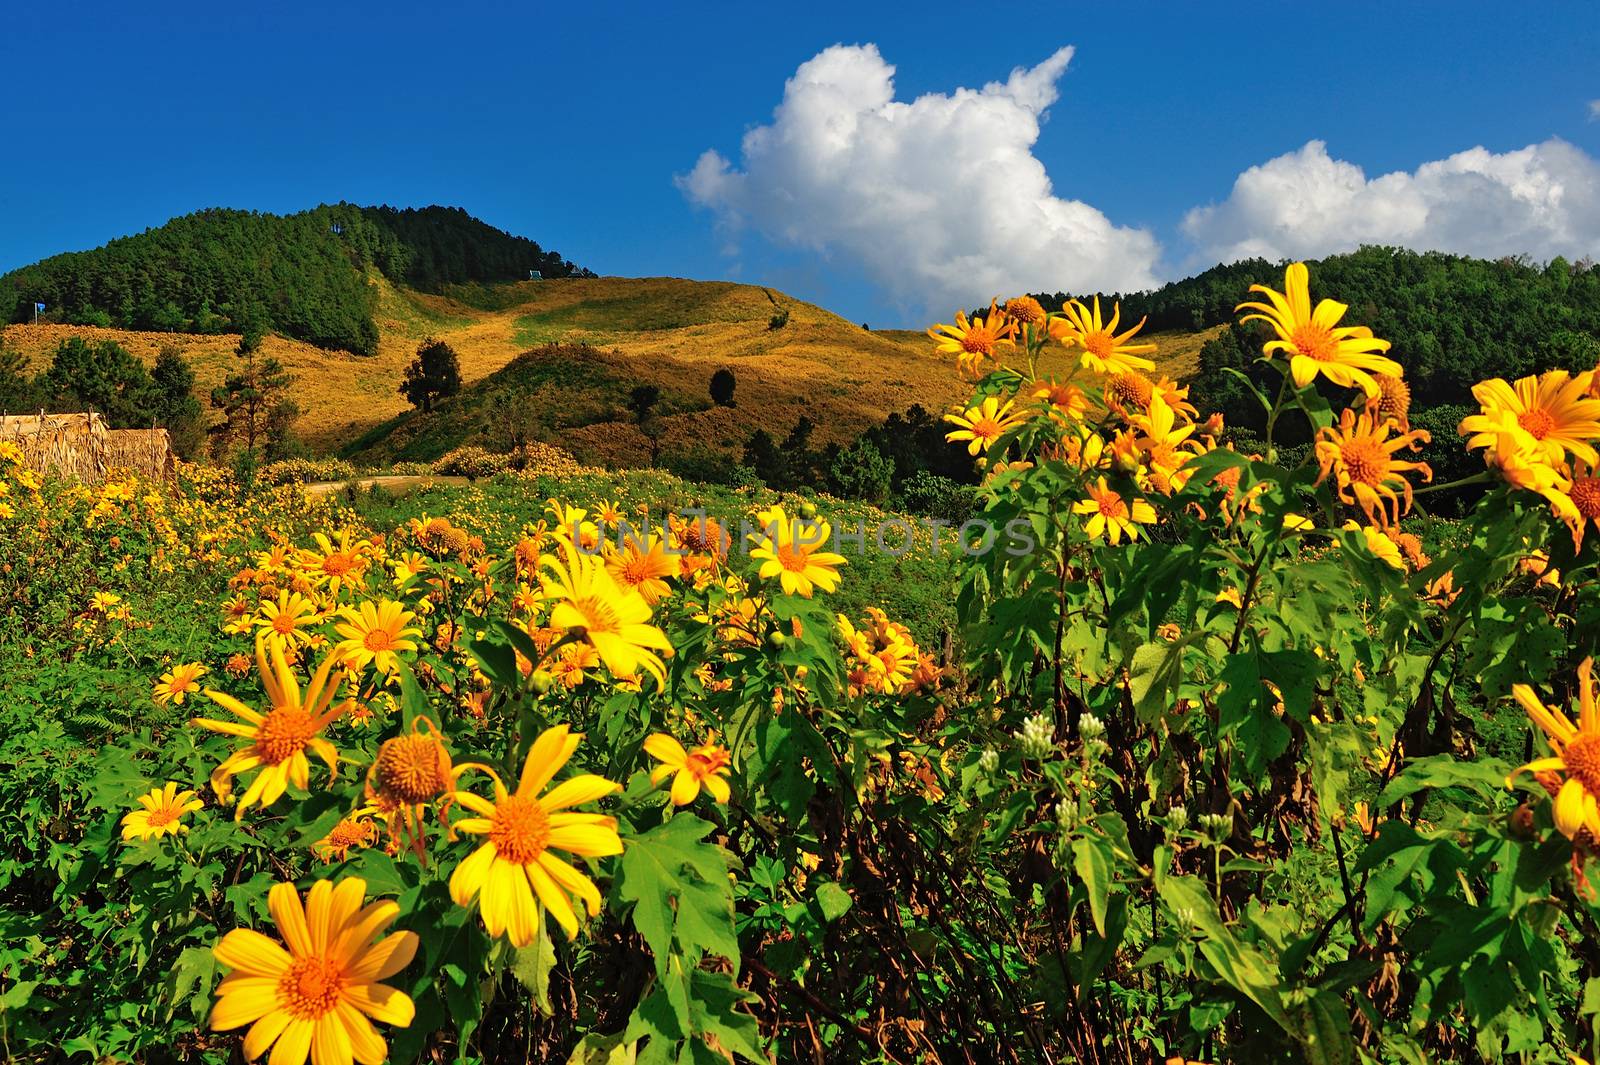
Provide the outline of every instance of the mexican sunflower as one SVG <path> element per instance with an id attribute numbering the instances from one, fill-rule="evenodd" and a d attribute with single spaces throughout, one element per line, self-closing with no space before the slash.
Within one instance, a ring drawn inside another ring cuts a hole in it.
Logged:
<path id="1" fill-rule="evenodd" d="M 336 883 L 320 879 L 308 893 L 304 905 L 293 883 L 277 883 L 268 894 L 268 908 L 283 942 L 251 929 L 233 929 L 212 950 L 217 961 L 232 970 L 218 985 L 209 1023 L 215 1032 L 250 1026 L 242 1045 L 246 1061 L 255 1061 L 272 1045 L 271 1065 L 304 1065 L 308 1056 L 315 1065 L 378 1065 L 387 1057 L 387 1045 L 371 1023 L 373 1019 L 397 1027 L 409 1027 L 416 1011 L 410 997 L 382 981 L 398 974 L 412 961 L 419 943 L 416 933 L 404 930 L 378 939 L 399 914 L 399 904 L 389 899 L 364 905 L 366 882 L 350 876 Z"/>
<path id="2" fill-rule="evenodd" d="M 819 520 L 807 522 L 789 518 L 781 506 L 775 506 L 757 514 L 763 533 L 757 538 L 757 546 L 749 552 L 751 558 L 762 561 L 757 575 L 764 580 L 778 577 L 783 593 L 811 598 L 815 588 L 830 593 L 837 588 L 839 580 L 838 568 L 848 562 L 841 554 L 818 550 L 831 541 L 832 531 L 829 523 Z"/>
<path id="3" fill-rule="evenodd" d="M 515 947 L 526 946 L 538 939 L 541 904 L 574 939 L 580 925 L 571 899 L 582 900 L 591 918 L 601 911 L 601 895 L 592 880 L 555 852 L 562 851 L 585 858 L 621 854 L 622 846 L 614 818 L 600 814 L 573 812 L 570 807 L 592 802 L 621 789 L 619 785 L 593 774 L 575 775 L 541 795 L 554 776 L 569 761 L 583 737 L 560 724 L 544 731 L 530 747 L 515 792 L 509 792 L 497 773 L 485 765 L 470 765 L 492 776 L 494 801 L 463 790 L 455 793 L 456 802 L 479 816 L 456 822 L 456 831 L 487 837 L 483 843 L 455 869 L 448 886 L 455 903 L 468 908 L 476 896 L 485 928 L 492 937 L 505 933 Z"/>
<path id="4" fill-rule="evenodd" d="M 731 754 L 727 749 L 708 742 L 688 751 L 677 739 L 664 733 L 655 733 L 644 741 L 644 750 L 661 763 L 651 771 L 651 782 L 658 785 L 669 776 L 673 778 L 670 795 L 673 804 L 678 807 L 692 802 L 703 788 L 717 803 L 726 803 L 731 795 L 726 778 L 730 771 Z"/>
<path id="5" fill-rule="evenodd" d="M 573 633 L 592 646 L 615 677 L 634 676 L 643 668 L 665 689 L 665 668 L 660 651 L 670 657 L 673 647 L 661 629 L 649 624 L 652 609 L 638 591 L 618 585 L 600 558 L 580 552 L 567 543 L 561 557 L 550 555 L 543 556 L 541 580 L 543 595 L 554 603 L 548 622 L 551 627 Z"/>
<path id="6" fill-rule="evenodd" d="M 1326 298 L 1312 306 L 1309 290 L 1309 273 L 1304 263 L 1292 263 L 1285 271 L 1285 291 L 1280 293 L 1264 285 L 1251 285 L 1249 291 L 1262 293 L 1268 302 L 1243 302 L 1234 309 L 1255 311 L 1239 321 L 1261 320 L 1269 324 L 1278 336 L 1262 346 L 1266 356 L 1280 351 L 1289 356 L 1291 377 L 1297 387 L 1304 387 L 1319 375 L 1343 387 L 1360 387 L 1369 398 L 1377 399 L 1382 391 L 1373 374 L 1402 377 L 1401 365 L 1379 353 L 1389 350 L 1390 342 L 1374 337 L 1367 326 L 1338 325 L 1348 306 Z"/>
<path id="7" fill-rule="evenodd" d="M 421 636 L 421 630 L 408 624 L 416 617 L 398 601 L 386 600 L 379 603 L 366 602 L 343 608 L 339 613 L 345 620 L 335 625 L 336 630 L 344 639 L 334 647 L 334 653 L 349 670 L 362 671 L 371 663 L 378 672 L 386 675 L 396 673 L 399 663 L 398 652 L 416 652 L 417 646 L 413 638 Z"/>
<path id="8" fill-rule="evenodd" d="M 1397 460 L 1393 454 L 1403 448 L 1413 449 L 1432 438 L 1426 430 L 1414 430 L 1389 437 L 1394 423 L 1379 420 L 1376 414 L 1368 412 L 1357 415 L 1348 408 L 1342 412 L 1339 425 L 1326 427 L 1318 431 L 1314 449 L 1321 468 L 1317 484 L 1334 475 L 1340 500 L 1359 505 L 1373 523 L 1385 529 L 1397 524 L 1401 515 L 1411 509 L 1413 487 L 1402 474 L 1408 471 L 1420 472 L 1424 480 L 1431 480 L 1432 470 L 1426 463 Z"/>
<path id="9" fill-rule="evenodd" d="M 153 686 L 152 695 L 156 703 L 165 704 L 181 705 L 187 694 L 200 691 L 199 677 L 207 672 L 207 667 L 199 663 L 190 663 L 178 665 L 162 675 L 159 681 Z"/>
<path id="10" fill-rule="evenodd" d="M 251 805 L 271 806 L 291 783 L 304 790 L 309 784 L 308 750 L 318 755 L 333 773 L 337 771 L 337 750 L 319 734 L 345 707 L 332 705 L 340 683 L 328 677 L 339 658 L 334 654 L 327 655 L 303 694 L 281 648 L 269 645 L 264 636 L 258 633 L 256 651 L 261 680 L 271 706 L 264 714 L 248 707 L 232 696 L 209 688 L 203 694 L 243 721 L 239 722 L 195 718 L 189 723 L 220 733 L 248 739 L 250 744 L 236 751 L 214 769 L 209 780 L 220 801 L 227 802 L 232 790 L 231 778 L 254 769 L 260 770 L 238 803 L 234 818 L 239 819 Z"/>
<path id="11" fill-rule="evenodd" d="M 1586 372 L 1574 377 L 1560 370 L 1518 379 L 1513 385 L 1498 378 L 1479 383 L 1471 390 L 1482 406 L 1482 413 L 1462 419 L 1460 433 L 1469 434 L 1468 449 L 1494 445 L 1497 434 L 1509 433 L 1518 444 L 1552 466 L 1561 462 L 1566 452 L 1592 464 L 1600 460 L 1593 443 L 1600 438 L 1600 400 L 1587 397 L 1593 372 Z"/>
<path id="12" fill-rule="evenodd" d="M 1600 713 L 1592 671 L 1592 659 L 1585 658 L 1578 668 L 1579 717 L 1576 726 L 1562 709 L 1546 706 L 1528 684 L 1515 684 L 1511 694 L 1546 737 L 1552 752 L 1550 756 L 1536 759 L 1513 772 L 1507 783 L 1523 772 L 1533 773 L 1554 796 L 1553 815 L 1556 826 L 1567 838 L 1574 838 L 1586 829 L 1593 840 L 1600 840 Z"/>
<path id="13" fill-rule="evenodd" d="M 184 816 L 203 807 L 203 802 L 196 797 L 193 790 L 180 790 L 176 782 L 168 782 L 164 788 L 156 788 L 138 798 L 139 808 L 122 817 L 122 839 L 129 840 L 136 838 L 146 840 L 168 835 L 188 832 L 188 826 L 181 821 Z"/>
<path id="14" fill-rule="evenodd" d="M 1120 494 L 1108 487 L 1106 478 L 1100 477 L 1097 482 L 1088 487 L 1089 497 L 1073 505 L 1073 513 L 1089 516 L 1084 529 L 1090 539 L 1106 536 L 1113 545 L 1118 544 L 1124 535 L 1131 541 L 1139 539 L 1141 525 L 1153 524 L 1156 520 L 1154 509 L 1147 501 L 1136 499 L 1129 503 Z"/>
<path id="15" fill-rule="evenodd" d="M 1132 344 L 1126 343 L 1142 329 L 1145 318 L 1122 334 L 1116 333 L 1120 320 L 1120 304 L 1114 304 L 1113 313 L 1109 321 L 1103 319 L 1097 295 L 1091 308 L 1074 299 L 1064 307 L 1062 318 L 1052 319 L 1051 331 L 1066 343 L 1082 347 L 1081 365 L 1095 373 L 1113 375 L 1136 370 L 1152 370 L 1156 364 L 1142 355 L 1156 350 L 1156 344 Z"/>
<path id="16" fill-rule="evenodd" d="M 928 335 L 936 341 L 940 352 L 955 354 L 960 368 L 970 376 L 977 377 L 984 358 L 998 360 L 1000 347 L 1014 347 L 1013 335 L 1017 325 L 997 306 L 997 300 L 992 300 L 988 315 L 976 315 L 969 320 L 964 311 L 957 311 L 954 325 L 939 324 L 928 330 Z"/>
<path id="17" fill-rule="evenodd" d="M 619 546 L 606 548 L 606 568 L 615 582 L 622 588 L 636 590 L 649 605 L 653 606 L 673 593 L 667 580 L 678 576 L 680 572 L 678 553 L 669 554 L 664 540 L 647 530 L 641 533 L 630 533 L 623 535 Z"/>
<path id="18" fill-rule="evenodd" d="M 299 554 L 299 566 L 315 583 L 326 586 L 329 594 L 336 594 L 341 587 L 349 587 L 358 582 L 368 567 L 368 554 L 372 545 L 365 538 L 352 541 L 350 530 L 340 530 L 335 541 L 322 532 L 312 534 L 316 549 L 302 550 Z"/>
<path id="19" fill-rule="evenodd" d="M 967 450 L 973 456 L 985 451 L 1003 434 L 1027 421 L 1026 415 L 1013 409 L 1013 401 L 1007 399 L 1003 404 L 997 396 L 988 396 L 975 406 L 958 413 L 944 415 L 944 420 L 959 427 L 945 435 L 946 442 L 968 441 Z"/>
<path id="20" fill-rule="evenodd" d="M 322 620 L 316 603 L 299 593 L 284 590 L 279 592 L 276 599 L 262 599 L 251 623 L 264 634 L 271 644 L 285 650 L 308 644 L 314 636 L 310 629 Z"/>

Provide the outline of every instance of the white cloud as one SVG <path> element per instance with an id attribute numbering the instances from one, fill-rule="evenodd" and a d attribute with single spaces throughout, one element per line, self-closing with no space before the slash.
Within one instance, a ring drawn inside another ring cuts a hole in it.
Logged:
<path id="1" fill-rule="evenodd" d="M 1225 202 L 1190 210 L 1181 227 L 1195 245 L 1194 266 L 1258 255 L 1270 259 L 1316 257 L 1374 242 L 1487 257 L 1524 253 L 1543 259 L 1559 255 L 1575 258 L 1600 253 L 1600 162 L 1563 140 L 1554 138 L 1516 151 L 1493 153 L 1479 146 L 1418 167 L 1414 173 L 1396 172 L 1369 179 L 1358 165 L 1331 158 L 1320 139 L 1241 173 Z"/>
<path id="2" fill-rule="evenodd" d="M 746 132 L 737 165 L 712 149 L 704 152 L 691 172 L 675 179 L 689 200 L 712 210 L 728 234 L 749 227 L 781 245 L 848 257 L 908 308 L 940 311 L 1026 290 L 1130 290 L 1154 285 L 1159 244 L 1147 230 L 1119 227 L 1089 204 L 1057 196 L 1044 166 L 1031 152 L 1074 49 L 1066 46 L 1032 69 L 1016 68 L 1005 82 L 902 101 L 895 100 L 893 69 L 871 45 L 830 47 L 798 67 L 769 123 Z"/>
<path id="3" fill-rule="evenodd" d="M 1587 108 L 1590 121 L 1595 121 L 1600 120 L 1600 99 L 1596 99 L 1588 101 Z"/>

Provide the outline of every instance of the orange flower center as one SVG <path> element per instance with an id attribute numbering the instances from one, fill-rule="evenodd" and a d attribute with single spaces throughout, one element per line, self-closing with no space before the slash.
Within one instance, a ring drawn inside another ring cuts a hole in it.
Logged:
<path id="1" fill-rule="evenodd" d="M 1109 360 L 1114 353 L 1115 343 L 1111 335 L 1103 330 L 1085 335 L 1081 342 L 1086 351 L 1095 357 L 1103 361 Z"/>
<path id="2" fill-rule="evenodd" d="M 364 636 L 363 643 L 367 650 L 374 652 L 390 651 L 395 645 L 394 637 L 387 629 L 375 628 L 368 631 Z"/>
<path id="3" fill-rule="evenodd" d="M 1580 732 L 1561 754 L 1567 774 L 1580 782 L 1586 791 L 1592 795 L 1600 795 L 1600 734 Z"/>
<path id="4" fill-rule="evenodd" d="M 631 586 L 637 585 L 651 579 L 655 576 L 649 556 L 635 552 L 628 557 L 621 568 L 621 577 L 623 582 Z"/>
<path id="5" fill-rule="evenodd" d="M 284 706 L 275 708 L 266 715 L 258 727 L 255 744 L 257 753 L 267 765 L 277 765 L 301 751 L 317 731 L 315 722 L 307 712 L 296 706 Z"/>
<path id="6" fill-rule="evenodd" d="M 296 629 L 297 621 L 295 617 L 287 613 L 279 613 L 272 619 L 271 628 L 280 635 L 289 635 Z"/>
<path id="7" fill-rule="evenodd" d="M 538 802 L 515 795 L 510 795 L 497 804 L 489 835 L 499 857 L 516 864 L 526 865 L 536 860 L 546 849 L 551 830 L 548 815 Z"/>
<path id="8" fill-rule="evenodd" d="M 348 573 L 354 565 L 354 558 L 344 553 L 336 552 L 331 554 L 324 560 L 321 569 L 328 575 L 337 577 Z"/>
<path id="9" fill-rule="evenodd" d="M 1600 477 L 1575 477 L 1570 493 L 1571 498 L 1581 516 L 1600 523 Z"/>
<path id="10" fill-rule="evenodd" d="M 426 803 L 447 789 L 449 758 L 435 737 L 417 732 L 391 738 L 381 745 L 376 762 L 377 777 L 383 790 L 409 803 Z"/>
<path id="11" fill-rule="evenodd" d="M 971 430 L 975 437 L 986 442 L 991 442 L 1001 434 L 1001 427 L 995 420 L 988 418 L 980 418 L 973 422 Z"/>
<path id="12" fill-rule="evenodd" d="M 1368 438 L 1354 438 L 1343 443 L 1340 448 L 1340 455 L 1350 480 L 1373 486 L 1379 485 L 1389 471 L 1389 453 L 1375 440 Z"/>
<path id="13" fill-rule="evenodd" d="M 1537 440 L 1544 440 L 1556 427 L 1556 422 L 1553 416 L 1546 410 L 1542 408 L 1533 408 L 1519 414 L 1517 419 L 1519 426 L 1525 430 Z"/>
<path id="14" fill-rule="evenodd" d="M 776 558 L 786 571 L 798 573 L 804 572 L 809 566 L 810 548 L 791 543 L 777 545 L 775 552 Z"/>
<path id="15" fill-rule="evenodd" d="M 1109 519 L 1117 520 L 1125 518 L 1128 514 L 1128 508 L 1120 496 L 1114 492 L 1108 492 L 1095 498 L 1100 514 Z"/>
<path id="16" fill-rule="evenodd" d="M 1153 395 L 1153 384 L 1149 379 L 1136 372 L 1127 372 L 1114 376 L 1109 383 L 1108 396 L 1118 404 L 1143 409 L 1148 407 Z"/>
<path id="17" fill-rule="evenodd" d="M 340 1002 L 345 980 L 342 968 L 331 960 L 321 957 L 302 957 L 295 960 L 280 979 L 278 990 L 281 1008 L 296 1018 L 311 1020 L 318 1019 L 333 1011 Z"/>
<path id="18" fill-rule="evenodd" d="M 993 355 L 995 348 L 994 337 L 988 329 L 984 327 L 975 326 L 968 329 L 961 338 L 961 345 L 963 350 L 968 353 L 984 355 Z"/>
<path id="19" fill-rule="evenodd" d="M 1322 362 L 1337 361 L 1338 345 L 1331 330 L 1326 327 L 1307 322 L 1297 326 L 1291 335 L 1291 341 L 1300 355 Z"/>
<path id="20" fill-rule="evenodd" d="M 147 820 L 148 826 L 153 829 L 164 827 L 178 818 L 173 808 L 165 806 L 159 806 L 154 810 L 149 812 Z"/>

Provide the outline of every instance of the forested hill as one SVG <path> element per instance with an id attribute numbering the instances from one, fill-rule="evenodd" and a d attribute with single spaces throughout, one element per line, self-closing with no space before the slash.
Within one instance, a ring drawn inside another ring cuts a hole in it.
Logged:
<path id="1" fill-rule="evenodd" d="M 373 317 L 377 296 L 365 275 L 373 267 L 393 281 L 433 293 L 453 284 L 526 280 L 533 269 L 547 277 L 594 276 L 536 242 L 501 231 L 456 208 L 397 209 L 339 204 L 288 215 L 221 209 L 199 211 L 90 251 L 61 254 L 0 276 L 0 322 L 29 320 L 36 302 L 46 304 L 45 317 L 52 321 L 145 330 L 203 333 L 269 331 L 322 346 L 371 355 L 376 350 L 379 334 Z"/>
<path id="2" fill-rule="evenodd" d="M 1346 321 L 1365 324 L 1393 344 L 1391 355 L 1403 363 L 1419 406 L 1467 402 L 1471 383 L 1490 377 L 1515 377 L 1554 367 L 1576 370 L 1594 367 L 1600 346 L 1600 272 L 1589 259 L 1575 264 L 1559 258 L 1541 266 L 1522 259 L 1485 260 L 1385 247 L 1365 247 L 1356 252 L 1309 262 L 1314 299 L 1332 298 L 1350 306 Z M 1121 299 L 1124 324 L 1148 316 L 1147 330 L 1198 330 L 1235 320 L 1234 306 L 1249 297 L 1248 287 L 1258 282 L 1282 290 L 1284 264 L 1252 259 L 1216 267 L 1149 292 L 1101 297 Z M 1215 402 L 1236 398 L 1224 367 L 1242 368 L 1259 353 L 1259 337 L 1251 329 L 1227 331 L 1203 349 L 1197 388 Z M 1047 308 L 1056 309 L 1067 294 L 1040 295 Z"/>

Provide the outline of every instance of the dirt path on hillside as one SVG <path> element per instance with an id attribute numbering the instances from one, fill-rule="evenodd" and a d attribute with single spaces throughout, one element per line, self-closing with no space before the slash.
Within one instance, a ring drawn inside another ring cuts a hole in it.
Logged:
<path id="1" fill-rule="evenodd" d="M 470 483 L 470 479 L 462 476 L 416 475 L 382 475 L 339 481 L 307 483 L 304 487 L 306 494 L 313 499 L 335 494 L 350 485 L 363 490 L 378 487 L 393 492 L 444 485 L 462 485 Z"/>

